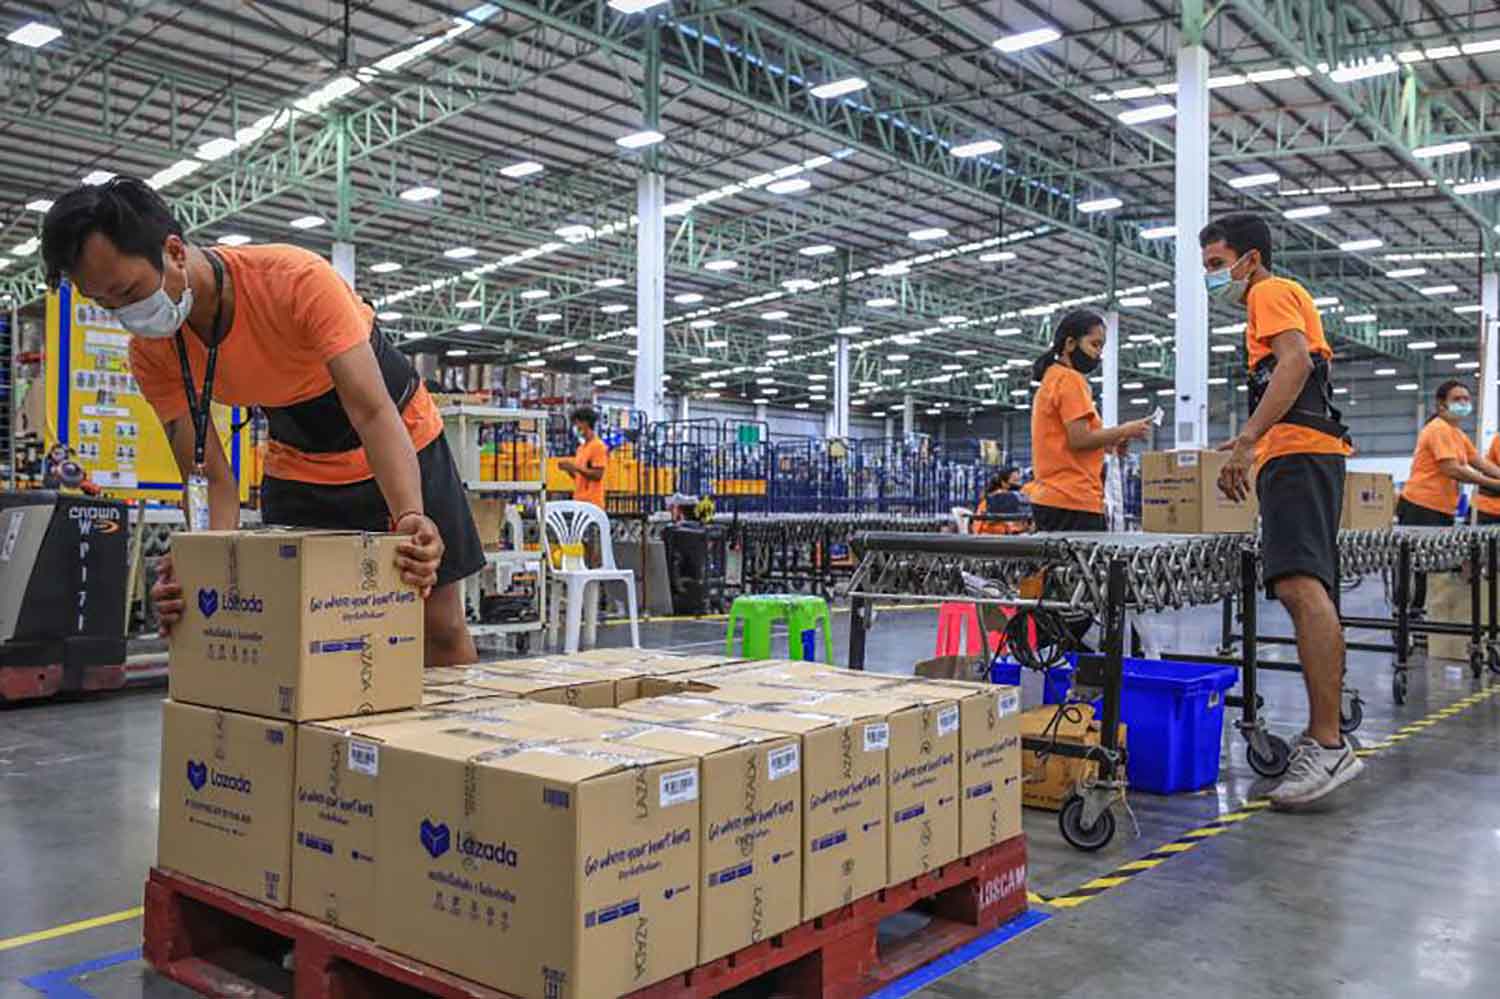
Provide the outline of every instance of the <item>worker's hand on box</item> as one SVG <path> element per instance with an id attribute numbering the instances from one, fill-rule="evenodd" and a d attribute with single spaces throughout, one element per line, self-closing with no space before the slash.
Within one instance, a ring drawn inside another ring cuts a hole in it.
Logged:
<path id="1" fill-rule="evenodd" d="M 420 513 L 408 512 L 394 526 L 396 533 L 406 535 L 407 539 L 398 545 L 396 563 L 404 581 L 420 589 L 424 600 L 437 583 L 437 572 L 445 549 L 445 545 L 435 524 L 431 519 Z"/>
<path id="2" fill-rule="evenodd" d="M 171 554 L 169 553 L 160 558 L 157 564 L 157 575 L 151 591 L 152 600 L 159 622 L 159 630 L 162 637 L 167 637 L 173 627 L 181 618 L 184 608 L 181 586 L 176 577 Z"/>
<path id="3" fill-rule="evenodd" d="M 1250 474 L 1254 464 L 1255 442 L 1241 435 L 1234 438 L 1220 446 L 1217 450 L 1230 452 L 1230 458 L 1220 471 L 1218 478 L 1218 488 L 1225 496 L 1237 502 L 1245 500 L 1251 494 Z"/>

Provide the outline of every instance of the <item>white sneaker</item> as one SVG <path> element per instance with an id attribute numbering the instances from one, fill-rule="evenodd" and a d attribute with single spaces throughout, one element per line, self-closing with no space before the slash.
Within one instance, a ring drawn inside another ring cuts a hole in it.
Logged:
<path id="1" fill-rule="evenodd" d="M 1364 769 L 1363 761 L 1358 758 L 1347 739 L 1343 739 L 1338 749 L 1327 749 L 1305 734 L 1297 743 L 1283 779 L 1268 795 L 1274 808 L 1294 808 L 1307 805 L 1323 797 L 1357 777 Z"/>

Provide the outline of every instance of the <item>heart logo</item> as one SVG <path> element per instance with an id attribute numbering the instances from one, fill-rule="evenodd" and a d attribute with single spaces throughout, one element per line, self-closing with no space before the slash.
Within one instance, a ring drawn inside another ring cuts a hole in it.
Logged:
<path id="1" fill-rule="evenodd" d="M 188 760 L 187 765 L 187 779 L 191 787 L 196 791 L 201 790 L 207 782 L 208 776 L 208 769 L 206 763 Z"/>
<path id="2" fill-rule="evenodd" d="M 219 609 L 219 597 L 216 589 L 199 589 L 198 594 L 198 606 L 205 618 L 210 618 Z"/>
<path id="3" fill-rule="evenodd" d="M 450 834 L 448 826 L 444 823 L 435 824 L 425 818 L 421 823 L 420 830 L 420 837 L 422 844 L 434 860 L 447 852 L 450 846 Z"/>

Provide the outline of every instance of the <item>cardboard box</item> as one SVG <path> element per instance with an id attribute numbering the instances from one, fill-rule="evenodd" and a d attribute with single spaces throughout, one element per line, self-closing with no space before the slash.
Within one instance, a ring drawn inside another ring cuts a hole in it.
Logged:
<path id="1" fill-rule="evenodd" d="M 376 941 L 386 947 L 524 999 L 600 999 L 629 993 L 694 966 L 697 952 L 699 797 L 698 761 L 640 747 L 590 741 L 495 739 L 472 732 L 405 731 L 392 736 L 381 749 Z"/>
<path id="2" fill-rule="evenodd" d="M 618 706 L 616 678 L 596 676 L 589 677 L 531 669 L 504 669 L 494 666 L 470 667 L 465 680 L 466 686 L 514 697 L 585 708 L 604 708 Z"/>
<path id="3" fill-rule="evenodd" d="M 487 550 L 500 550 L 503 546 L 506 508 L 508 503 L 502 499 L 482 494 L 469 494 L 468 499 L 469 508 L 482 545 Z"/>
<path id="4" fill-rule="evenodd" d="M 1145 453 L 1141 459 L 1143 510 L 1143 528 L 1146 532 L 1187 534 L 1208 533 L 1246 533 L 1255 531 L 1258 515 L 1258 504 L 1253 491 L 1245 501 L 1235 503 L 1218 490 L 1217 477 L 1229 458 L 1228 452 L 1183 450 Z"/>
<path id="5" fill-rule="evenodd" d="M 493 697 L 446 703 L 431 710 L 415 710 L 306 723 L 298 727 L 295 794 L 292 817 L 291 907 L 299 913 L 366 936 L 374 936 L 376 903 L 378 794 L 382 745 L 394 733 L 409 728 L 439 730 L 468 727 L 469 712 L 485 718 L 486 730 L 502 736 L 509 717 L 486 709 L 501 706 L 545 707 L 559 712 L 567 709 L 523 701 Z M 507 734 L 536 735 L 518 713 Z"/>
<path id="6" fill-rule="evenodd" d="M 599 735 L 600 739 L 699 757 L 703 782 L 701 808 L 698 964 L 706 963 L 783 932 L 801 922 L 802 836 L 801 742 L 796 736 L 706 720 L 672 720 L 624 710 L 589 711 L 590 721 L 614 726 Z"/>
<path id="7" fill-rule="evenodd" d="M 959 857 L 959 751 L 960 709 L 952 692 L 929 688 L 905 687 L 814 695 L 805 702 L 813 711 L 849 717 L 851 721 L 867 716 L 872 710 L 887 719 L 889 735 L 886 807 L 888 884 L 898 884 L 951 862 Z"/>
<path id="8" fill-rule="evenodd" d="M 959 856 L 968 856 L 1021 834 L 1022 792 L 1020 730 L 1021 696 L 1019 687 L 952 681 L 919 681 L 911 685 L 918 690 L 928 688 L 957 700 L 961 714 L 959 738 Z"/>
<path id="9" fill-rule="evenodd" d="M 1098 762 L 1050 754 L 1040 761 L 1035 751 L 1023 749 L 1021 766 L 1023 778 L 1022 799 L 1025 806 L 1057 811 L 1082 780 L 1093 780 L 1098 771 Z M 1055 727 L 1049 730 L 1058 708 L 1054 705 L 1043 706 L 1023 712 L 1020 718 L 1021 738 L 1051 738 L 1076 745 L 1099 745 L 1101 726 L 1094 718 L 1091 704 L 1073 705 Z M 1120 745 L 1125 746 L 1126 726 L 1121 724 L 1119 728 Z"/>
<path id="10" fill-rule="evenodd" d="M 296 728 L 287 722 L 169 701 L 164 704 L 159 805 L 158 865 L 281 908 L 289 905 L 291 890 L 291 835 L 296 739 Z"/>
<path id="11" fill-rule="evenodd" d="M 1393 478 L 1390 474 L 1347 472 L 1345 478 L 1343 504 L 1339 529 L 1348 530 L 1380 530 L 1390 527 L 1395 517 L 1396 496 Z"/>
<path id="12" fill-rule="evenodd" d="M 890 740 L 889 725 L 876 707 L 859 716 L 823 713 L 809 707 L 734 702 L 732 692 L 719 692 L 711 697 L 673 696 L 632 702 L 629 711 L 653 717 L 710 720 L 798 736 L 801 741 L 803 831 L 802 920 L 808 921 L 887 885 L 886 808 L 886 753 Z"/>
<path id="13" fill-rule="evenodd" d="M 686 655 L 663 650 L 626 648 L 598 648 L 565 654 L 560 657 L 569 661 L 610 665 L 623 665 L 639 668 L 644 675 L 665 676 L 680 672 L 699 670 L 741 661 L 738 657 L 715 655 Z"/>
<path id="14" fill-rule="evenodd" d="M 269 531 L 247 532 L 185 532 L 173 535 L 173 564 L 186 598 L 185 614 L 170 636 L 169 692 L 173 700 L 300 721 L 410 708 L 420 704 L 423 679 L 423 604 L 416 590 L 402 582 L 395 566 L 396 536 L 349 533 Z"/>

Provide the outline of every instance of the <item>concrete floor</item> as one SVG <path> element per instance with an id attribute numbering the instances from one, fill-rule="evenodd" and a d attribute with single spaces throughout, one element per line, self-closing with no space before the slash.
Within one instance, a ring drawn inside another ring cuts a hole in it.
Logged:
<path id="1" fill-rule="evenodd" d="M 1500 857 L 1500 697 L 1481 701 L 1367 758 L 1367 777 L 1336 796 L 1333 808 L 1317 815 L 1258 814 L 1195 848 L 1074 909 L 1040 908 L 1050 920 L 927 987 L 925 994 L 967 999 L 996 996 L 1493 997 L 1500 993 L 1500 880 L 1487 871 Z M 102 958 L 115 963 L 78 977 L 49 980 L 48 995 L 162 998 L 186 993 L 123 955 L 139 944 L 140 920 L 133 917 L 16 946 L 14 937 L 136 907 L 154 851 L 160 688 L 0 710 L 0 999 L 38 994 L 20 980 Z M 1169 798 L 1132 794 L 1140 838 L 1125 821 L 1113 844 L 1096 855 L 1081 855 L 1063 844 L 1051 813 L 1027 812 L 1032 890 L 1060 896 L 1237 807 L 1255 786 L 1238 735 L 1225 735 L 1221 785 L 1209 792 Z M 1363 690 L 1367 719 L 1357 738 L 1377 746 L 1391 732 L 1487 687 L 1454 663 L 1417 664 L 1407 705 L 1391 705 L 1388 657 L 1361 652 L 1350 657 L 1351 684 Z M 870 642 L 870 668 L 898 674 L 931 653 L 937 613 L 923 608 L 881 614 Z M 1166 648 L 1209 650 L 1216 642 L 1217 616 L 1207 609 L 1149 618 L 1151 634 Z M 647 646 L 707 652 L 720 644 L 721 621 L 651 623 L 642 630 Z M 1273 728 L 1291 736 L 1305 716 L 1299 678 L 1269 673 L 1261 686 Z M 1352 613 L 1383 613 L 1383 598 L 1372 590 L 1353 593 L 1346 605 Z M 1279 608 L 1263 611 L 1263 632 L 1290 633 Z M 835 615 L 838 651 L 847 650 L 847 615 Z M 601 641 L 620 644 L 626 631 L 608 627 Z M 1029 682 L 1027 703 L 1040 699 Z"/>

